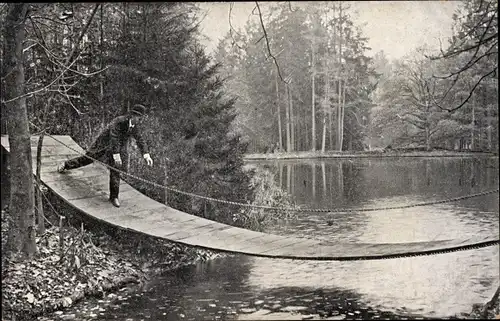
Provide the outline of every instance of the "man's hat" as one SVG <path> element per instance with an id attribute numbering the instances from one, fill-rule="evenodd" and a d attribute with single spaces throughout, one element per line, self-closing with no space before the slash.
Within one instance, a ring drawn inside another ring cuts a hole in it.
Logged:
<path id="1" fill-rule="evenodd" d="M 140 104 L 135 104 L 132 109 L 131 112 L 131 113 L 136 115 L 143 116 L 145 112 L 146 109 L 145 106 L 144 106 Z"/>

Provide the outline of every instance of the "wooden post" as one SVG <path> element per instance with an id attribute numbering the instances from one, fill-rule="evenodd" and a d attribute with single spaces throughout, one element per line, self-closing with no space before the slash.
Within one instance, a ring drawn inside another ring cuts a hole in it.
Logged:
<path id="1" fill-rule="evenodd" d="M 168 186 L 168 161 L 165 161 L 164 164 L 164 177 L 163 184 L 164 186 Z M 164 198 L 163 200 L 165 205 L 168 205 L 168 191 L 165 187 L 164 190 Z"/>
<path id="2" fill-rule="evenodd" d="M 81 226 L 81 230 L 80 245 L 80 249 L 82 249 L 80 257 L 80 260 L 78 266 L 75 268 L 79 269 L 81 265 L 85 260 L 85 251 L 83 251 L 84 247 L 84 225 L 82 221 Z"/>
<path id="3" fill-rule="evenodd" d="M 63 258 L 64 254 L 64 226 L 63 221 L 65 218 L 64 216 L 60 216 L 59 219 L 59 247 L 61 259 Z"/>
<path id="4" fill-rule="evenodd" d="M 36 200 L 37 216 L 38 222 L 37 229 L 38 235 L 43 235 L 45 232 L 45 221 L 43 209 L 42 193 L 41 186 L 41 158 L 42 148 L 44 136 L 44 132 L 42 132 L 39 138 L 37 147 L 36 180 Z"/>

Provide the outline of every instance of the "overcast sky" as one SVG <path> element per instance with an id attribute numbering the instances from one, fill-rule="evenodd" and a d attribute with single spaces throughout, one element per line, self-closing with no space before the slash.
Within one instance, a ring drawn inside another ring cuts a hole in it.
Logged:
<path id="1" fill-rule="evenodd" d="M 439 38 L 445 45 L 446 39 L 451 35 L 452 15 L 459 6 L 461 1 L 450 1 L 441 0 L 437 1 L 349 1 L 354 21 L 361 27 L 365 36 L 369 38 L 368 46 L 373 49 L 367 55 L 372 55 L 382 49 L 390 59 L 397 59 L 419 46 L 426 44 L 434 48 L 439 48 Z M 223 37 L 229 30 L 228 17 L 230 2 L 207 2 L 198 4 L 207 15 L 201 25 L 201 31 L 208 39 L 203 41 L 209 52 L 213 51 L 219 39 Z M 243 28 L 247 21 L 257 18 L 250 13 L 255 6 L 255 2 L 234 2 L 231 21 L 234 28 Z M 304 3 L 300 1 L 291 1 L 292 6 L 300 5 Z M 264 8 L 266 2 L 260 2 Z"/>

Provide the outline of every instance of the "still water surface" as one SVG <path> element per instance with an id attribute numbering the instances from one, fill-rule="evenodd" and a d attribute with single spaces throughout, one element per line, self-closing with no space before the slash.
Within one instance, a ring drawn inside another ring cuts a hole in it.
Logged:
<path id="1" fill-rule="evenodd" d="M 448 317 L 470 312 L 473 303 L 483 303 L 489 300 L 499 284 L 499 247 L 494 247 L 429 256 L 369 261 L 335 262 L 296 261 L 234 256 L 169 273 L 151 282 L 147 294 L 135 294 L 101 308 L 99 320 L 195 320 L 234 319 L 244 309 L 265 307 L 274 311 L 287 306 L 304 306 L 308 313 L 330 315 L 344 312 L 349 319 L 360 318 L 390 317 L 392 313 L 401 316 Z M 267 168 L 275 174 L 276 181 L 295 198 L 296 202 L 308 208 L 370 208 L 402 205 L 450 198 L 498 188 L 498 158 L 386 158 L 380 159 L 251 162 L 250 165 Z M 343 242 L 407 242 L 452 239 L 466 239 L 472 235 L 499 236 L 499 197 L 495 194 L 444 204 L 396 210 L 342 214 L 306 212 L 298 214 L 297 220 L 271 227 L 268 232 Z"/>

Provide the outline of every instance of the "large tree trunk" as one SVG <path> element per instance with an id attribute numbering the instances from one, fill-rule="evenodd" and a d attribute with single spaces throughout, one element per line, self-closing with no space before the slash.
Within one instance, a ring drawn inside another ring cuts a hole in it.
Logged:
<path id="1" fill-rule="evenodd" d="M 26 99 L 22 96 L 24 92 L 23 43 L 25 39 L 25 21 L 29 4 L 21 3 L 10 3 L 4 27 L 5 42 L 5 56 L 3 72 L 5 79 L 5 93 L 4 91 L 6 114 L 8 119 L 7 130 L 9 136 L 10 152 L 11 175 L 10 212 L 13 221 L 9 233 L 9 248 L 16 252 L 21 252 L 29 258 L 33 257 L 36 252 L 35 231 L 34 194 L 30 135 L 26 104 Z"/>

